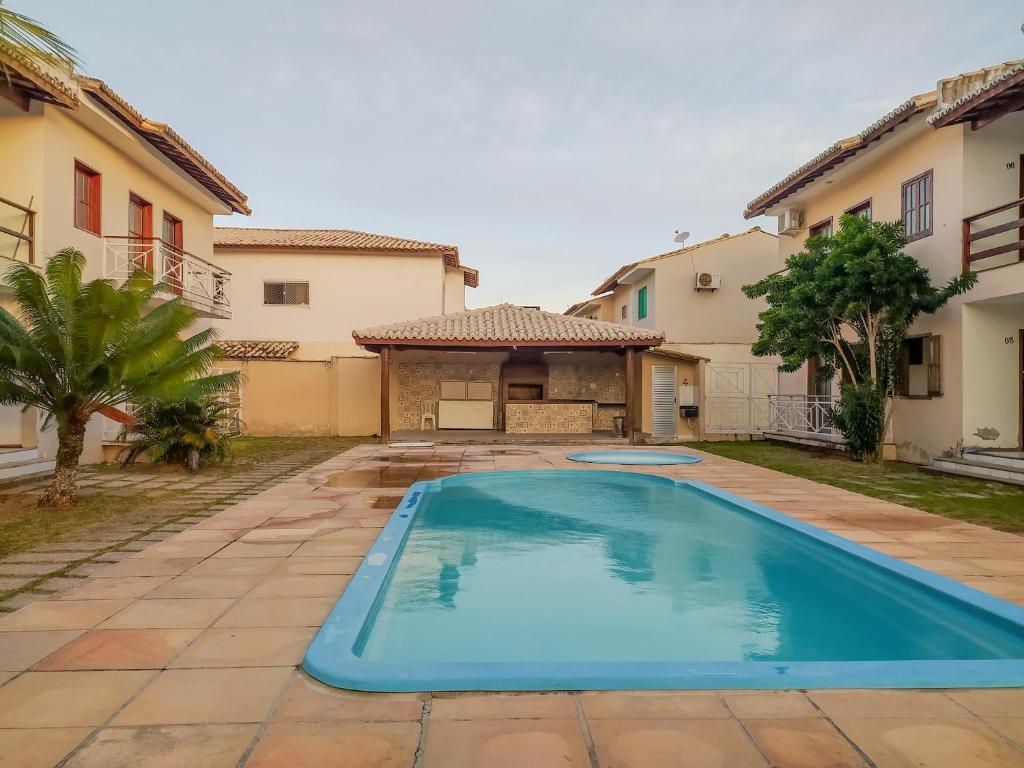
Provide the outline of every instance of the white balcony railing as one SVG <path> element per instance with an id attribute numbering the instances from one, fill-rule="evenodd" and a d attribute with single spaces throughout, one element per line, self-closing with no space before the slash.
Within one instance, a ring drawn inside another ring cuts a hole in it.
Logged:
<path id="1" fill-rule="evenodd" d="M 842 439 L 841 432 L 831 425 L 829 414 L 830 409 L 838 400 L 829 395 L 773 395 L 768 398 L 770 413 L 770 431 L 788 432 L 806 434 L 810 436 L 828 436 L 832 439 Z"/>
<path id="2" fill-rule="evenodd" d="M 123 280 L 139 269 L 145 269 L 153 275 L 154 282 L 164 284 L 170 293 L 180 296 L 192 305 L 219 315 L 227 316 L 230 308 L 230 273 L 206 260 L 178 248 L 158 238 L 124 237 L 104 237 L 104 261 L 103 276 L 108 279 Z"/>

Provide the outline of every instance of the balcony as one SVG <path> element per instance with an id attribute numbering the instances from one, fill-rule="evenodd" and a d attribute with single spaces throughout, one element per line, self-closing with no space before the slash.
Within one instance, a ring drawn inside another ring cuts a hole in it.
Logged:
<path id="1" fill-rule="evenodd" d="M 982 271 L 1018 263 L 1024 259 L 1024 197 L 962 219 L 962 271 Z"/>
<path id="2" fill-rule="evenodd" d="M 143 238 L 124 236 L 104 237 L 103 277 L 117 281 L 124 281 L 136 270 L 143 269 L 151 273 L 155 282 L 163 285 L 168 296 L 179 296 L 206 317 L 230 318 L 230 273 L 208 261 L 157 238 Z"/>
<path id="3" fill-rule="evenodd" d="M 35 220 L 36 212 L 29 207 L 0 197 L 0 260 L 15 261 L 35 265 Z M 0 268 L 4 263 L 0 262 Z"/>

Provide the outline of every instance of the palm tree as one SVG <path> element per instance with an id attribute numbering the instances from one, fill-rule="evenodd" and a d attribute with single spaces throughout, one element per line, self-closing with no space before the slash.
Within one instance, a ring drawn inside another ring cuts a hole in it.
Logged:
<path id="1" fill-rule="evenodd" d="M 0 0 L 0 46 L 37 62 L 52 65 L 62 65 L 69 68 L 79 63 L 77 51 L 57 35 L 51 32 L 33 19 L 3 6 L 4 0 Z M 10 73 L 5 64 L 0 63 L 5 80 L 10 81 Z"/>
<path id="2" fill-rule="evenodd" d="M 219 349 L 210 345 L 217 333 L 211 328 L 182 339 L 197 315 L 177 297 L 146 311 L 158 288 L 147 273 L 139 270 L 120 287 L 107 280 L 81 281 L 86 258 L 77 250 L 65 249 L 51 256 L 42 275 L 26 264 L 13 265 L 2 280 L 13 291 L 18 317 L 0 307 L 0 405 L 35 406 L 46 414 L 47 422 L 56 423 L 58 442 L 54 480 L 40 500 L 40 505 L 69 506 L 76 502 L 76 478 L 88 420 L 101 408 L 148 400 L 207 396 L 237 384 L 237 374 L 207 375 L 210 365 L 220 357 Z"/>

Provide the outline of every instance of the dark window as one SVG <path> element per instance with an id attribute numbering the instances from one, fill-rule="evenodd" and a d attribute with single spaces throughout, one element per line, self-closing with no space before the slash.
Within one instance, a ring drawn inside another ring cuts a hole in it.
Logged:
<path id="1" fill-rule="evenodd" d="M 620 315 L 621 319 L 625 320 L 627 317 L 628 308 L 626 304 L 621 307 Z"/>
<path id="2" fill-rule="evenodd" d="M 76 160 L 74 168 L 75 195 L 74 200 L 74 226 L 100 236 L 101 226 L 101 175 L 87 166 Z"/>
<path id="3" fill-rule="evenodd" d="M 831 236 L 833 233 L 833 224 L 831 216 L 829 219 L 817 223 L 809 228 L 809 237 L 824 236 Z"/>
<path id="4" fill-rule="evenodd" d="M 902 350 L 898 394 L 904 397 L 915 398 L 929 398 L 942 395 L 941 362 L 941 335 L 925 335 L 905 339 Z"/>
<path id="5" fill-rule="evenodd" d="M 907 357 L 909 365 L 924 365 L 924 337 L 906 339 Z"/>
<path id="6" fill-rule="evenodd" d="M 871 198 L 848 209 L 845 213 L 852 215 L 859 216 L 868 220 L 872 220 L 872 203 Z"/>
<path id="7" fill-rule="evenodd" d="M 905 238 L 910 241 L 931 235 L 933 230 L 933 175 L 931 170 L 906 182 L 902 186 L 902 216 Z"/>
<path id="8" fill-rule="evenodd" d="M 264 287 L 264 305 L 309 305 L 309 282 L 265 282 Z"/>

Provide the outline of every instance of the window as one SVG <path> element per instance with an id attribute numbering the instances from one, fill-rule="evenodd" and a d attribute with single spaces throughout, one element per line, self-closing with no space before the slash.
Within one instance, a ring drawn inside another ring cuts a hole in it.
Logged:
<path id="1" fill-rule="evenodd" d="M 74 167 L 74 182 L 75 186 L 74 209 L 74 226 L 99 236 L 101 229 L 101 175 L 87 166 L 80 162 L 76 161 Z"/>
<path id="2" fill-rule="evenodd" d="M 831 236 L 833 233 L 833 223 L 831 217 L 827 219 L 819 222 L 809 228 L 809 237 L 824 236 Z"/>
<path id="3" fill-rule="evenodd" d="M 648 290 L 647 285 L 639 289 L 638 296 L 637 319 L 643 319 L 647 317 L 648 311 Z"/>
<path id="4" fill-rule="evenodd" d="M 872 201 L 870 198 L 848 209 L 845 213 L 856 216 L 859 216 L 869 221 L 872 221 Z"/>
<path id="5" fill-rule="evenodd" d="M 623 320 L 627 319 L 628 307 L 627 305 L 623 305 L 621 308 L 620 313 L 620 318 Z"/>
<path id="6" fill-rule="evenodd" d="M 264 282 L 264 305 L 309 305 L 309 282 Z"/>
<path id="7" fill-rule="evenodd" d="M 171 246 L 179 251 L 183 250 L 183 225 L 181 219 L 164 210 L 162 224 L 162 238 L 166 244 Z"/>
<path id="8" fill-rule="evenodd" d="M 910 241 L 932 235 L 933 209 L 933 175 L 931 169 L 925 173 L 906 182 L 902 186 L 902 216 L 905 238 Z"/>
<path id="9" fill-rule="evenodd" d="M 928 398 L 942 395 L 941 366 L 941 337 L 937 335 L 924 335 L 909 338 L 904 341 L 900 363 L 900 378 L 898 392 L 902 397 L 913 398 Z"/>

